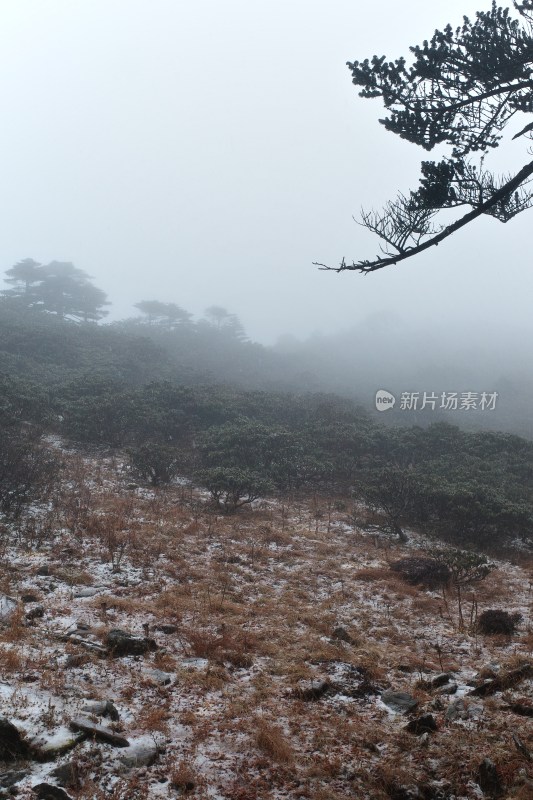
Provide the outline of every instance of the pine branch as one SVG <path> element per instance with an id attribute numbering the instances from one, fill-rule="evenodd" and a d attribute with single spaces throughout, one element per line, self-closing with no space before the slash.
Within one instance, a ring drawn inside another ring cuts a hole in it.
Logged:
<path id="1" fill-rule="evenodd" d="M 319 262 L 312 262 L 322 270 L 338 272 L 349 271 L 357 271 L 366 274 L 400 262 L 412 257 L 428 249 L 433 246 L 437 246 L 442 241 L 483 214 L 488 213 L 518 189 L 533 173 L 533 160 L 527 164 L 513 177 L 484 202 L 427 240 L 414 246 L 406 248 L 397 254 L 377 258 L 373 261 L 365 260 L 347 264 L 344 257 L 339 267 L 331 267 Z"/>

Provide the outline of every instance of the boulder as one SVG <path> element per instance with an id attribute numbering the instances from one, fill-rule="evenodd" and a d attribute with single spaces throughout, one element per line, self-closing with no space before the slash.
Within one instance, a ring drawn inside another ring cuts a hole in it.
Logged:
<path id="1" fill-rule="evenodd" d="M 33 787 L 32 791 L 33 791 L 39 800 L 73 800 L 62 788 L 46 783 L 42 783 Z"/>
<path id="2" fill-rule="evenodd" d="M 168 673 L 158 669 L 148 669 L 145 673 L 148 678 L 154 683 L 159 686 L 166 686 L 171 684 L 174 678 L 174 676 L 170 673 Z"/>
<path id="3" fill-rule="evenodd" d="M 74 597 L 79 599 L 80 598 L 90 598 L 96 596 L 101 590 L 97 588 L 93 587 L 81 587 L 83 588 L 76 589 L 74 593 Z"/>
<path id="4" fill-rule="evenodd" d="M 12 616 L 16 609 L 18 605 L 16 599 L 4 594 L 0 594 L 0 622 L 8 622 Z"/>
<path id="5" fill-rule="evenodd" d="M 478 719 L 482 716 L 484 711 L 483 706 L 475 704 L 467 704 L 461 697 L 450 704 L 445 712 L 445 716 L 448 721 L 464 720 L 473 719 Z"/>
<path id="6" fill-rule="evenodd" d="M 418 702 L 411 694 L 404 692 L 396 692 L 391 690 L 387 690 L 381 696 L 382 702 L 395 712 L 400 713 L 407 713 L 413 710 L 418 706 Z"/>
<path id="7" fill-rule="evenodd" d="M 507 690 L 516 686 L 525 680 L 533 678 L 533 663 L 527 663 L 515 669 L 506 672 L 500 671 L 498 675 L 493 679 L 485 681 L 471 690 L 468 694 L 474 696 L 484 696 L 491 695 L 499 691 Z"/>
<path id="8" fill-rule="evenodd" d="M 7 772 L 0 774 L 0 787 L 9 789 L 25 778 L 30 774 L 28 770 L 12 770 Z"/>
<path id="9" fill-rule="evenodd" d="M 82 741 L 83 735 L 75 735 L 67 728 L 62 726 L 56 734 L 51 736 L 41 735 L 35 738 L 30 742 L 31 754 L 34 759 L 43 762 L 52 761 L 63 755 L 73 749 L 76 745 Z"/>
<path id="10" fill-rule="evenodd" d="M 433 732 L 437 730 L 437 724 L 435 719 L 432 714 L 426 713 L 419 717 L 410 721 L 405 727 L 405 730 L 416 735 Z"/>
<path id="11" fill-rule="evenodd" d="M 77 762 L 73 761 L 68 761 L 58 766 L 51 772 L 51 776 L 55 778 L 58 784 L 62 787 L 76 789 L 80 788 L 81 783 L 79 769 Z"/>
<path id="12" fill-rule="evenodd" d="M 108 634 L 105 641 L 106 646 L 111 654 L 117 657 L 135 655 L 143 655 L 148 652 L 157 650 L 157 645 L 152 638 L 136 636 L 126 631 L 119 629 L 112 629 Z"/>
<path id="13" fill-rule="evenodd" d="M 79 731 L 93 738 L 110 744 L 117 747 L 129 747 L 129 741 L 108 728 L 94 723 L 86 717 L 76 717 L 70 721 L 70 727 L 75 731 Z"/>
<path id="14" fill-rule="evenodd" d="M 23 594 L 20 599 L 22 603 L 29 603 L 38 602 L 39 598 L 38 595 L 32 592 L 30 592 Z"/>
<path id="15" fill-rule="evenodd" d="M 155 626 L 155 630 L 168 635 L 172 634 L 177 633 L 179 629 L 177 625 L 163 623 Z"/>
<path id="16" fill-rule="evenodd" d="M 21 735 L 17 728 L 4 717 L 0 717 L 0 761 L 10 762 L 27 756 L 28 752 L 28 744 L 23 740 Z"/>
<path id="17" fill-rule="evenodd" d="M 136 767 L 149 766 L 153 764 L 157 758 L 159 752 L 157 746 L 153 740 L 146 738 L 136 742 L 132 742 L 129 747 L 124 749 L 118 757 L 120 762 L 127 767 L 131 768 Z"/>
<path id="18" fill-rule="evenodd" d="M 118 721 L 120 717 L 117 709 L 111 701 L 88 701 L 82 708 L 82 712 L 90 713 L 99 716 L 109 717 L 113 721 Z"/>
<path id="19" fill-rule="evenodd" d="M 31 621 L 45 617 L 44 616 L 44 607 L 41 605 L 36 605 L 36 606 L 28 610 L 25 615 L 26 620 Z"/>
<path id="20" fill-rule="evenodd" d="M 492 798 L 502 797 L 504 793 L 504 788 L 496 766 L 492 760 L 485 757 L 479 766 L 477 776 L 477 781 L 484 794 Z"/>
<path id="21" fill-rule="evenodd" d="M 453 681 L 453 674 L 448 672 L 443 672 L 433 677 L 431 681 L 431 686 L 434 688 L 440 688 L 440 687 L 450 683 Z"/>

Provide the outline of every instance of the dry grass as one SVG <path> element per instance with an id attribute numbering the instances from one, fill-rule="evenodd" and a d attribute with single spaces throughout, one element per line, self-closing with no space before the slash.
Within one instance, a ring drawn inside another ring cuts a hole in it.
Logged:
<path id="1" fill-rule="evenodd" d="M 484 704 L 481 719 L 456 723 L 444 720 L 449 699 L 428 688 L 428 677 L 443 670 L 454 670 L 461 682 L 494 659 L 506 670 L 521 665 L 533 651 L 531 616 L 524 613 L 524 605 L 533 601 L 527 575 L 503 567 L 476 588 L 478 607 L 521 608 L 525 618 L 512 642 L 486 642 L 457 627 L 457 602 L 406 584 L 389 567 L 388 562 L 413 552 L 407 547 L 336 527 L 348 514 L 324 496 L 290 506 L 250 509 L 232 518 L 213 515 L 191 489 L 172 487 L 164 492 L 137 494 L 126 491 L 111 462 L 102 460 L 98 472 L 87 462 L 73 460 L 73 496 L 60 501 L 56 524 L 73 532 L 46 545 L 50 562 L 57 563 L 56 578 L 71 585 L 106 585 L 103 594 L 79 602 L 64 586 L 48 595 L 46 579 L 41 593 L 48 616 L 28 628 L 21 614 L 0 631 L 0 669 L 6 682 L 24 671 L 40 673 L 40 687 L 55 696 L 68 696 L 73 686 L 79 697 L 113 698 L 122 712 L 127 735 L 150 734 L 167 745 L 159 764 L 120 778 L 112 788 L 99 779 L 85 783 L 80 796 L 134 800 L 148 795 L 150 782 L 168 777 L 169 796 L 206 797 L 208 789 L 232 800 L 265 800 L 277 792 L 285 798 L 388 800 L 400 786 L 444 781 L 458 797 L 475 798 L 471 783 L 482 753 L 493 757 L 508 785 L 508 797 L 524 800 L 531 767 L 517 752 L 509 733 L 510 725 L 531 750 L 533 743 L 527 721 L 501 707 L 516 695 L 466 701 L 466 705 Z M 94 639 L 116 626 L 140 633 L 144 624 L 161 648 L 142 658 L 108 660 L 94 655 L 77 645 L 46 638 L 51 618 L 60 612 L 88 623 Z M 376 693 L 388 687 L 416 694 L 423 710 L 432 709 L 440 727 L 426 745 L 403 730 L 405 719 L 391 716 L 376 703 Z M 361 669 L 372 692 L 354 697 L 332 692 L 315 701 L 294 700 L 293 690 L 316 679 L 341 680 Z M 35 575 L 35 567 L 4 573 L 5 592 L 19 597 L 22 577 Z M 172 687 L 161 687 L 147 676 L 148 667 L 175 673 Z M 81 656 L 70 671 L 56 667 L 50 652 Z M 336 627 L 343 627 L 352 639 L 349 643 L 331 637 Z M 178 631 L 167 635 L 154 630 L 161 623 L 177 625 Z M 68 546 L 68 561 L 61 563 L 62 546 Z M 518 697 L 528 696 L 529 686 L 522 685 Z M 208 660 L 187 665 L 188 657 Z M 184 726 L 175 737 L 175 723 Z"/>
<path id="2" fill-rule="evenodd" d="M 283 763 L 289 763 L 293 761 L 294 757 L 294 750 L 280 726 L 264 720 L 260 719 L 256 723 L 256 729 L 254 733 L 254 738 L 256 746 L 264 753 L 275 761 Z"/>

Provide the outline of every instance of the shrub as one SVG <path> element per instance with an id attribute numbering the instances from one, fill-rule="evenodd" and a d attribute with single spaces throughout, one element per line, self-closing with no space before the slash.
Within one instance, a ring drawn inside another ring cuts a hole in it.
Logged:
<path id="1" fill-rule="evenodd" d="M 516 626 L 521 618 L 521 614 L 512 614 L 500 609 L 490 609 L 483 612 L 478 618 L 477 625 L 479 632 L 486 635 L 494 635 L 498 634 L 511 635 L 515 634 Z"/>
<path id="2" fill-rule="evenodd" d="M 427 588 L 437 588 L 448 584 L 451 576 L 451 572 L 447 565 L 436 559 L 420 556 L 416 557 L 407 557 L 395 562 L 390 566 L 392 570 L 399 573 L 404 580 L 413 585 L 421 585 Z"/>
<path id="3" fill-rule="evenodd" d="M 179 454 L 176 448 L 154 441 L 144 443 L 129 450 L 128 454 L 132 467 L 143 479 L 148 480 L 151 485 L 156 486 L 168 485 L 178 473 L 180 464 Z"/>
<path id="4" fill-rule="evenodd" d="M 32 503 L 46 500 L 56 482 L 59 469 L 59 461 L 53 452 L 42 443 L 40 432 L 32 427 L 20 424 L 1 429 L 0 442 L 0 512 L 12 518 L 19 517 L 24 508 Z"/>

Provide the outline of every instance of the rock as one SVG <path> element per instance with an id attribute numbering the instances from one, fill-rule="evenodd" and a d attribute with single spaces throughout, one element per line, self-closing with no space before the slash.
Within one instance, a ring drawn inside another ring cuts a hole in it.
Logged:
<path id="1" fill-rule="evenodd" d="M 512 688 L 525 680 L 533 677 L 533 664 L 527 663 L 516 669 L 505 672 L 501 672 L 493 679 L 486 681 L 480 685 L 471 690 L 468 694 L 474 696 L 484 696 L 493 694 L 500 691 Z"/>
<path id="2" fill-rule="evenodd" d="M 42 762 L 46 762 L 54 760 L 68 752 L 83 740 L 84 736 L 79 734 L 75 735 L 66 726 L 62 726 L 52 735 L 42 734 L 32 739 L 29 743 L 29 747 L 33 758 Z"/>
<path id="3" fill-rule="evenodd" d="M 117 709 L 111 701 L 88 701 L 82 708 L 82 712 L 91 713 L 100 716 L 108 717 L 113 721 L 118 721 L 120 717 Z"/>
<path id="4" fill-rule="evenodd" d="M 89 598 L 93 597 L 98 594 L 101 590 L 97 588 L 93 587 L 83 587 L 74 591 L 74 598 Z"/>
<path id="5" fill-rule="evenodd" d="M 65 669 L 74 668 L 78 668 L 86 664 L 89 659 L 88 655 L 82 654 L 68 654 L 65 664 Z"/>
<path id="6" fill-rule="evenodd" d="M 431 681 L 431 686 L 434 688 L 438 688 L 452 682 L 454 677 L 452 673 L 440 673 L 434 677 Z"/>
<path id="7" fill-rule="evenodd" d="M 16 609 L 18 604 L 16 599 L 0 593 L 0 622 L 8 622 L 12 616 Z"/>
<path id="8" fill-rule="evenodd" d="M 39 598 L 36 594 L 30 593 L 26 593 L 21 596 L 21 602 L 27 604 L 25 603 L 29 603 L 38 602 Z"/>
<path id="9" fill-rule="evenodd" d="M 151 766 L 157 758 L 159 752 L 155 743 L 150 739 L 144 739 L 139 741 L 131 743 L 129 747 L 124 749 L 118 757 L 121 763 L 128 767 L 132 767 Z"/>
<path id="10" fill-rule="evenodd" d="M 0 787 L 5 788 L 10 788 L 25 778 L 30 774 L 28 770 L 13 770 L 0 774 Z"/>
<path id="11" fill-rule="evenodd" d="M 445 717 L 449 721 L 473 719 L 477 719 L 483 715 L 484 711 L 483 706 L 475 704 L 466 704 L 462 698 L 459 698 L 449 705 L 445 713 Z"/>
<path id="12" fill-rule="evenodd" d="M 342 641 L 349 644 L 353 644 L 354 642 L 353 638 L 349 635 L 345 628 L 340 625 L 333 630 L 331 638 L 335 640 Z"/>
<path id="13" fill-rule="evenodd" d="M 4 717 L 0 717 L 0 761 L 10 762 L 27 756 L 28 752 L 28 746 L 22 738 L 20 733 L 17 728 Z"/>
<path id="14" fill-rule="evenodd" d="M 44 608 L 41 604 L 31 609 L 26 612 L 25 617 L 28 621 L 31 621 L 40 618 L 44 618 Z"/>
<path id="15" fill-rule="evenodd" d="M 116 733 L 110 729 L 92 722 L 88 718 L 80 717 L 76 717 L 70 721 L 70 727 L 76 731 L 80 731 L 89 736 L 113 745 L 117 747 L 129 747 L 129 741 Z"/>
<path id="16" fill-rule="evenodd" d="M 416 735 L 433 732 L 437 730 L 437 724 L 433 715 L 428 713 L 429 714 L 424 714 L 416 719 L 412 720 L 405 726 L 405 730 Z"/>
<path id="17" fill-rule="evenodd" d="M 50 576 L 50 569 L 49 565 L 44 565 L 39 568 L 38 569 L 35 574 L 38 576 Z"/>
<path id="18" fill-rule="evenodd" d="M 528 717 L 533 717 L 533 706 L 528 700 L 523 702 L 516 702 L 511 704 L 505 707 L 518 715 Z"/>
<path id="19" fill-rule="evenodd" d="M 172 683 L 174 676 L 161 670 L 155 669 L 151 669 L 146 671 L 145 675 L 157 685 L 162 686 L 170 685 Z"/>
<path id="20" fill-rule="evenodd" d="M 40 800 L 73 800 L 63 789 L 48 783 L 42 783 L 33 787 L 32 790 Z"/>
<path id="21" fill-rule="evenodd" d="M 504 793 L 504 788 L 496 766 L 492 760 L 485 757 L 478 768 L 477 781 L 484 794 L 492 798 L 496 798 L 501 797 Z"/>
<path id="22" fill-rule="evenodd" d="M 445 695 L 452 695 L 456 693 L 458 688 L 457 683 L 449 683 L 439 688 L 438 694 Z"/>
<path id="23" fill-rule="evenodd" d="M 415 709 L 418 705 L 418 701 L 411 695 L 405 692 L 397 692 L 389 690 L 380 695 L 382 702 L 394 711 L 398 713 L 406 713 Z"/>
<path id="24" fill-rule="evenodd" d="M 328 681 L 320 680 L 315 680 L 306 685 L 294 690 L 293 695 L 296 699 L 307 701 L 314 701 L 318 700 L 326 694 L 332 687 Z"/>
<path id="25" fill-rule="evenodd" d="M 77 762 L 73 761 L 69 761 L 56 767 L 50 774 L 55 778 L 59 785 L 63 787 L 76 789 L 80 788 L 81 783 L 79 769 Z"/>
<path id="26" fill-rule="evenodd" d="M 156 625 L 155 628 L 156 631 L 166 634 L 173 634 L 178 632 L 179 628 L 175 625 L 165 623 L 165 624 Z"/>
<path id="27" fill-rule="evenodd" d="M 108 649 L 112 655 L 117 657 L 133 655 L 142 655 L 146 653 L 157 649 L 157 645 L 153 639 L 145 637 L 136 636 L 120 629 L 112 629 L 107 635 L 105 643 Z"/>

